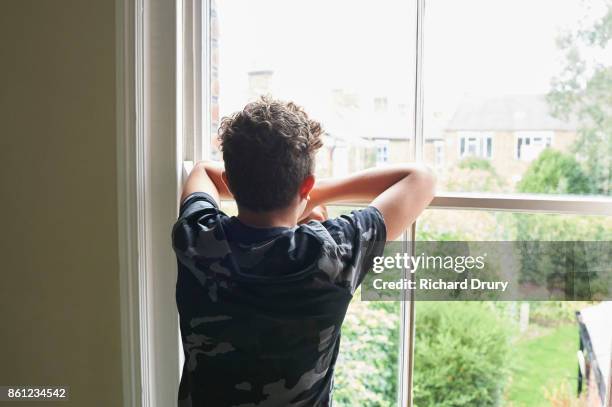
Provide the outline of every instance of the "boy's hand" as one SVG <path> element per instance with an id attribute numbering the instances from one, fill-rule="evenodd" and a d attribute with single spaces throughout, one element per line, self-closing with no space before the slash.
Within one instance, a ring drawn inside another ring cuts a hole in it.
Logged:
<path id="1" fill-rule="evenodd" d="M 312 220 L 316 220 L 317 221 L 322 222 L 328 219 L 328 212 L 326 206 L 322 205 L 318 205 L 311 209 L 309 213 L 304 213 L 298 222 L 300 224 L 306 223 Z"/>
<path id="2" fill-rule="evenodd" d="M 308 215 L 314 207 L 332 202 L 343 202 L 363 203 L 370 201 L 369 205 L 377 208 L 381 213 L 385 222 L 387 241 L 391 241 L 403 233 L 429 204 L 434 197 L 435 189 L 435 175 L 427 167 L 417 164 L 403 164 L 379 168 L 373 168 L 357 172 L 343 177 L 318 180 L 310 193 L 311 199 L 303 213 Z"/>

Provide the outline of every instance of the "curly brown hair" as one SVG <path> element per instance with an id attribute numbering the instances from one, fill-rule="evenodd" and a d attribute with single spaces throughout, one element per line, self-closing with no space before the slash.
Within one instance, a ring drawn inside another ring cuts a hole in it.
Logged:
<path id="1" fill-rule="evenodd" d="M 315 152 L 322 146 L 321 135 L 323 131 L 319 123 L 309 118 L 303 109 L 294 103 L 275 100 L 268 97 L 263 97 L 246 105 L 243 110 L 222 119 L 219 131 L 219 139 L 229 186 L 238 204 L 243 207 L 256 212 L 267 211 L 287 207 L 295 197 L 301 184 L 306 177 L 314 173 Z"/>

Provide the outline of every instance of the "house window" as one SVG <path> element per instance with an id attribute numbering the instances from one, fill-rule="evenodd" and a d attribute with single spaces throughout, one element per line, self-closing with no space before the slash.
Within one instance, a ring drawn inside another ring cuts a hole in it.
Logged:
<path id="1" fill-rule="evenodd" d="M 546 148 L 552 146 L 553 135 L 553 131 L 523 131 L 514 133 L 516 141 L 515 146 L 515 159 L 523 161 L 531 161 L 538 157 L 541 152 Z"/>
<path id="2" fill-rule="evenodd" d="M 375 140 L 376 148 L 376 165 L 378 166 L 383 165 L 389 162 L 389 149 L 390 145 L 389 140 Z"/>
<path id="3" fill-rule="evenodd" d="M 378 97 L 374 98 L 374 108 L 375 112 L 386 112 L 388 107 L 388 101 L 386 97 Z"/>
<path id="4" fill-rule="evenodd" d="M 440 166 L 444 165 L 445 147 L 445 141 L 441 140 L 435 140 L 434 143 L 434 163 L 436 167 L 440 167 Z"/>
<path id="5" fill-rule="evenodd" d="M 460 157 L 467 157 L 490 158 L 492 157 L 493 137 L 491 133 L 471 132 L 459 132 L 460 150 Z"/>

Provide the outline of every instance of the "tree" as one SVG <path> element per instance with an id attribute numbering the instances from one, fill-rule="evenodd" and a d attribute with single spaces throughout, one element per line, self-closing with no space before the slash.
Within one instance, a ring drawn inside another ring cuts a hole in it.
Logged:
<path id="1" fill-rule="evenodd" d="M 564 68 L 552 82 L 552 88 L 547 98 L 554 116 L 566 120 L 574 117 L 578 122 L 578 138 L 573 148 L 586 170 L 587 174 L 595 183 L 597 193 L 608 195 L 612 194 L 612 66 L 606 66 L 586 56 L 610 52 L 612 33 L 612 0 L 604 0 L 606 12 L 603 17 L 573 31 L 560 36 L 557 40 L 557 45 L 563 53 Z"/>
<path id="2" fill-rule="evenodd" d="M 581 166 L 575 158 L 567 154 L 551 149 L 546 149 L 540 154 L 536 160 L 531 163 L 517 187 L 518 192 L 531 193 L 566 194 L 587 194 L 595 192 L 596 187 L 593 181 L 583 170 Z"/>
<path id="3" fill-rule="evenodd" d="M 551 264 L 556 259 L 565 259 L 564 246 L 546 246 L 548 241 L 558 241 L 605 240 L 607 235 L 602 220 L 595 217 L 583 217 L 546 214 L 514 214 L 517 240 L 522 241 L 541 241 L 548 250 L 548 256 L 542 256 L 536 260 L 532 258 L 523 258 L 521 262 L 520 282 L 525 283 L 544 284 L 550 276 Z M 594 181 L 583 169 L 574 157 L 552 149 L 546 149 L 531 163 L 522 179 L 517 186 L 517 191 L 527 193 L 588 194 L 596 191 L 597 187 Z M 559 250 L 558 256 L 554 255 L 553 249 Z"/>

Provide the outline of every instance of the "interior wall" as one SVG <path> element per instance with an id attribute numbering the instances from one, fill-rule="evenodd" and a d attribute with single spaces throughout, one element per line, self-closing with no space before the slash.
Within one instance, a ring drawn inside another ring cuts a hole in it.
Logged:
<path id="1" fill-rule="evenodd" d="M 1 182 L 0 215 L 2 231 L 0 235 L 0 385 L 70 385 L 71 400 L 61 406 L 120 406 L 122 398 L 121 370 L 116 178 L 115 1 L 108 0 L 1 0 L 0 5 L 0 178 Z M 56 405 L 45 401 L 39 405 Z"/>

